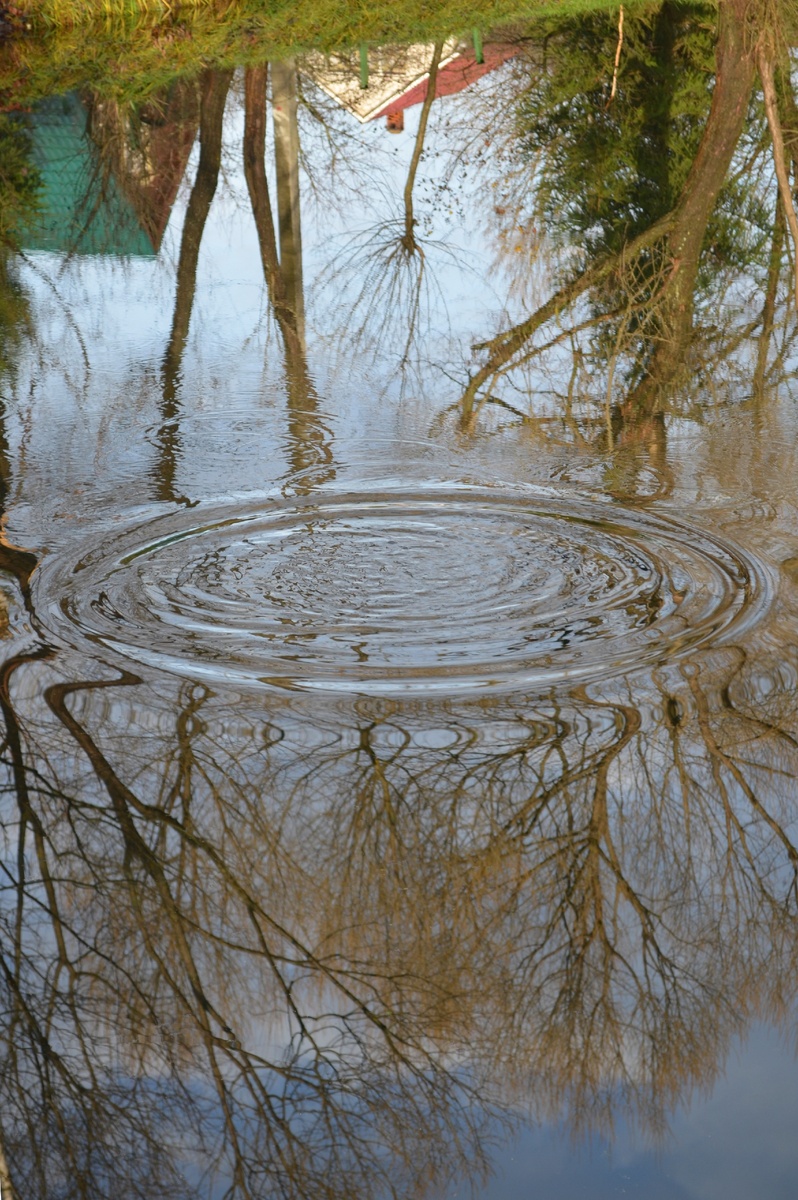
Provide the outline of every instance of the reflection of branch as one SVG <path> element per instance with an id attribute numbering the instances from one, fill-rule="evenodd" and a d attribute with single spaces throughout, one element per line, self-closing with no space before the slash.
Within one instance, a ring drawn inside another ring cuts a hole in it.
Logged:
<path id="1" fill-rule="evenodd" d="M 758 817 L 771 831 L 781 844 L 791 864 L 793 878 L 792 887 L 798 900 L 798 850 L 787 833 L 759 799 L 733 756 L 725 752 L 720 746 L 710 723 L 709 708 L 706 697 L 700 685 L 698 670 L 685 671 L 696 705 L 697 719 L 712 766 L 713 778 L 717 786 L 718 794 L 732 811 L 727 789 L 720 776 L 720 767 L 724 766 L 737 784 L 740 794 L 745 797 Z M 753 855 L 749 848 L 747 831 L 740 818 L 735 815 L 732 819 L 737 828 L 741 843 L 753 867 L 754 863 Z"/>
<path id="2" fill-rule="evenodd" d="M 28 269 L 37 274 L 52 291 L 61 307 L 68 324 L 72 330 L 79 345 L 84 366 L 84 378 L 87 384 L 91 369 L 87 347 L 80 328 L 68 303 L 64 300 L 55 284 L 46 272 L 44 272 L 35 259 L 21 251 L 18 251 L 18 256 Z"/>
<path id="3" fill-rule="evenodd" d="M 479 389 L 506 364 L 510 362 L 539 329 L 575 301 L 580 296 L 623 266 L 626 259 L 630 259 L 666 236 L 674 223 L 675 213 L 671 212 L 633 240 L 620 252 L 590 265 L 575 278 L 564 285 L 545 303 L 522 322 L 487 342 L 478 344 L 475 348 L 489 350 L 489 359 L 472 377 L 462 397 L 464 418 L 471 415 Z"/>
<path id="4" fill-rule="evenodd" d="M 414 254 L 418 250 L 414 229 L 415 223 L 413 207 L 413 190 L 418 168 L 423 151 L 425 135 L 430 111 L 436 96 L 437 74 L 443 48 L 443 42 L 437 42 L 434 47 L 429 73 L 426 96 L 422 108 L 413 152 L 404 189 L 405 229 L 402 243 L 408 254 Z"/>

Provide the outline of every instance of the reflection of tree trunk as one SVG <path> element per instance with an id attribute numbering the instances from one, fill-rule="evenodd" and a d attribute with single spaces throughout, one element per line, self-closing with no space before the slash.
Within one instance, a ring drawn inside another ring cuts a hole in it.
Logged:
<path id="1" fill-rule="evenodd" d="M 6 407 L 4 402 L 0 399 L 0 516 L 4 516 L 7 508 L 11 477 L 9 447 L 6 426 Z"/>
<path id="2" fill-rule="evenodd" d="M 663 389 L 680 373 L 692 330 L 694 293 L 701 251 L 708 223 L 727 175 L 744 123 L 755 75 L 755 57 L 746 43 L 746 0 L 724 0 L 719 9 L 715 83 L 709 116 L 696 156 L 675 209 L 667 242 L 669 273 L 659 298 L 660 338 L 649 363 L 646 376 L 627 398 L 621 409 L 625 418 L 653 412 Z"/>
<path id="3" fill-rule="evenodd" d="M 649 217 L 658 217 L 672 206 L 671 165 L 672 105 L 677 73 L 674 60 L 680 16 L 679 11 L 669 0 L 665 0 L 656 17 L 652 32 L 652 47 L 656 73 L 657 85 L 646 89 L 642 106 L 643 124 L 636 146 L 636 161 L 639 179 L 650 180 L 653 186 L 647 198 L 650 202 L 647 207 Z"/>
<path id="4" fill-rule="evenodd" d="M 267 65 L 247 69 L 245 73 L 245 101 L 244 168 L 258 239 L 264 276 L 270 301 L 284 341 L 288 358 L 294 360 L 302 356 L 303 344 L 297 326 L 296 309 L 288 299 L 285 272 L 279 258 L 271 203 L 266 173 L 264 152 L 266 124 Z"/>
<path id="5" fill-rule="evenodd" d="M 297 72 L 293 59 L 272 64 L 272 92 L 280 256 L 286 299 L 294 314 L 297 335 L 304 347 L 304 311 L 299 182 L 299 139 L 297 105 Z"/>
<path id="6" fill-rule="evenodd" d="M 203 73 L 201 92 L 200 141 L 200 159 L 184 222 L 177 273 L 176 296 L 172 328 L 164 365 L 165 372 L 174 378 L 178 370 L 187 339 L 196 286 L 196 276 L 201 240 L 217 185 L 221 161 L 223 113 L 232 72 L 208 70 Z"/>
<path id="7" fill-rule="evenodd" d="M 697 153 L 674 213 L 674 222 L 668 241 L 671 273 L 665 289 L 663 313 L 666 333 L 672 344 L 663 346 L 656 356 L 656 368 L 662 372 L 665 358 L 674 366 L 674 350 L 679 351 L 686 345 L 692 327 L 693 299 L 700 254 L 708 222 L 727 175 L 734 151 L 741 135 L 754 80 L 754 56 L 746 44 L 746 26 L 747 0 L 724 0 L 719 9 L 715 84 L 709 116 Z"/>
<path id="8" fill-rule="evenodd" d="M 329 434 L 318 418 L 318 400 L 308 372 L 305 349 L 301 267 L 295 252 L 301 251 L 298 196 L 285 215 L 296 228 L 289 231 L 284 243 L 280 221 L 282 260 L 278 260 L 277 240 L 265 166 L 267 66 L 247 68 L 245 76 L 244 168 L 257 234 L 266 287 L 283 343 L 287 383 L 292 466 L 296 472 L 321 463 L 330 464 Z M 295 120 L 295 86 L 294 82 L 294 124 L 291 138 L 293 159 L 297 167 L 294 177 L 298 183 L 298 136 Z M 283 178 L 284 195 L 291 196 L 289 172 Z M 280 170 L 278 166 L 278 198 L 280 187 Z M 275 94 L 280 90 L 274 83 Z"/>
<path id="9" fill-rule="evenodd" d="M 420 115 L 419 125 L 404 190 L 405 230 L 402 243 L 408 254 L 416 253 L 417 246 L 414 229 L 415 223 L 413 207 L 413 191 L 418 168 L 423 151 L 426 130 L 430 111 L 436 95 L 437 73 L 443 49 L 443 43 L 439 42 L 435 44 L 427 85 L 427 91 Z"/>
<path id="10" fill-rule="evenodd" d="M 612 412 L 612 446 L 602 445 L 602 450 L 613 449 L 613 454 L 607 465 L 604 478 L 605 491 L 617 499 L 632 500 L 640 498 L 638 483 L 642 472 L 647 465 L 653 469 L 659 485 L 655 493 L 646 493 L 646 500 L 660 499 L 671 493 L 673 485 L 673 471 L 668 461 L 667 446 L 667 429 L 664 415 L 659 412 L 638 414 L 635 419 L 623 415 L 617 405 Z"/>
<path id="11" fill-rule="evenodd" d="M 793 248 L 794 276 L 794 294 L 796 309 L 798 311 L 798 220 L 789 175 L 789 166 L 785 156 L 785 143 L 781 124 L 772 57 L 765 44 L 760 42 L 757 53 L 757 60 L 768 124 L 771 136 L 773 162 L 783 209 Z"/>
<path id="12" fill-rule="evenodd" d="M 2 1142 L 0 1140 L 0 1196 L 1 1200 L 16 1200 L 17 1194 L 11 1183 L 11 1178 Z"/>
<path id="13" fill-rule="evenodd" d="M 163 363 L 163 398 L 161 413 L 164 423 L 159 433 L 160 452 L 157 473 L 157 499 L 171 501 L 182 498 L 176 494 L 175 481 L 180 442 L 174 422 L 178 411 L 177 384 L 188 334 L 196 287 L 196 277 L 201 241 L 217 185 L 221 162 L 223 119 L 227 94 L 233 72 L 208 69 L 203 73 L 201 85 L 200 140 L 200 158 L 184 221 L 177 271 L 175 303 L 170 337 Z"/>
<path id="14" fill-rule="evenodd" d="M 755 404 L 759 405 L 764 397 L 764 391 L 768 354 L 773 333 L 778 285 L 782 262 L 782 251 L 785 232 L 785 222 L 783 204 L 779 193 L 777 200 L 765 296 L 762 313 L 762 327 L 757 346 L 757 359 L 753 381 L 752 391 Z"/>

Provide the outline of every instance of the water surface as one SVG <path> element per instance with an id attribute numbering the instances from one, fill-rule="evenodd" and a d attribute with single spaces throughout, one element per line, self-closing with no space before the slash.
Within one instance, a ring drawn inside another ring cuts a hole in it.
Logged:
<path id="1" fill-rule="evenodd" d="M 789 53 L 745 35 L 736 5 L 713 10 L 665 4 L 627 13 L 621 41 L 617 13 L 554 18 L 440 43 L 367 47 L 367 88 L 359 49 L 180 71 L 151 78 L 133 99 L 109 83 L 34 90 L 0 117 L 17 169 L 2 178 L 6 249 L 0 270 L 0 596 L 3 824 L 0 1182 L 15 1196 L 457 1197 L 788 1197 L 798 1184 L 794 1047 L 798 917 L 798 533 L 792 253 L 772 155 L 779 138 L 761 86 L 775 70 L 784 130 L 790 130 Z"/>

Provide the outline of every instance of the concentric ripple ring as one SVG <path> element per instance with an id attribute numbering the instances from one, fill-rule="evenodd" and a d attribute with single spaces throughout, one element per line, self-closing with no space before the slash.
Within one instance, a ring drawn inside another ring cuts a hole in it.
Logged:
<path id="1" fill-rule="evenodd" d="M 324 488 L 305 497 L 270 497 L 161 515 L 85 548 L 77 561 L 58 554 L 46 559 L 36 579 L 36 607 L 54 637 L 85 650 L 87 643 L 156 668 L 205 680 L 286 689 L 315 689 L 370 693 L 439 692 L 536 686 L 594 679 L 679 658 L 701 646 L 727 639 L 758 617 L 769 591 L 765 568 L 733 544 L 659 514 L 537 489 L 442 484 L 417 487 Z"/>

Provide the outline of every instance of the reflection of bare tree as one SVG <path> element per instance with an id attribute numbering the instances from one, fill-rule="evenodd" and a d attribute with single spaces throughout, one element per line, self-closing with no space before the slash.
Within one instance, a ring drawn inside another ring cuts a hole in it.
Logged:
<path id="1" fill-rule="evenodd" d="M 626 699 L 599 701 L 582 694 L 563 706 L 525 712 L 529 734 L 518 727 L 510 749 L 493 754 L 461 736 L 452 752 L 435 755 L 412 750 L 411 731 L 380 756 L 366 744 L 338 784 L 342 798 L 328 819 L 309 820 L 307 837 L 326 847 L 325 871 L 334 875 L 328 908 L 330 925 L 354 931 L 346 952 L 362 954 L 362 931 L 370 928 L 369 958 L 383 957 L 400 980 L 415 979 L 433 1029 L 451 1004 L 449 1020 L 480 1028 L 485 1040 L 474 1046 L 496 1073 L 525 1092 L 533 1078 L 536 1101 L 591 1126 L 627 1106 L 656 1127 L 692 1079 L 708 1081 L 743 1016 L 759 1007 L 778 1012 L 794 958 L 796 830 L 786 781 L 795 770 L 795 705 L 766 727 L 761 717 L 742 712 L 727 680 L 748 672 L 743 659 L 719 689 L 691 667 L 653 682 L 660 713 L 653 724 L 640 716 L 640 681 Z M 379 862 L 379 874 L 369 886 L 359 872 L 363 862 Z M 373 907 L 394 916 L 384 936 Z M 318 791 L 318 765 L 309 764 L 308 788 Z M 342 913 L 332 906 L 332 896 L 347 898 Z"/>
<path id="2" fill-rule="evenodd" d="M 278 818 L 247 785 L 227 791 L 235 774 L 220 741 L 206 741 L 207 693 L 189 687 L 180 700 L 173 746 L 141 789 L 130 787 L 81 717 L 87 701 L 138 683 L 127 674 L 116 681 L 56 683 L 45 692 L 50 710 L 90 765 L 99 787 L 70 793 L 28 763 L 48 761 L 6 705 L 7 753 L 20 767 L 3 803 L 17 807 L 18 871 L 5 890 L 8 953 L 0 956 L 4 1010 L 9 1016 L 2 1085 L 11 1174 L 25 1196 L 50 1196 L 60 1177 L 71 1195 L 128 1194 L 150 1196 L 195 1194 L 180 1176 L 189 1152 L 201 1170 L 220 1165 L 234 1195 L 356 1196 L 420 1194 L 456 1164 L 462 1171 L 475 1151 L 466 1089 L 432 1054 L 411 1023 L 386 1011 L 369 972 L 313 940 L 311 912 L 297 921 L 297 898 L 308 881 L 280 837 Z M 47 1107 L 48 1140 L 41 1142 L 40 1106 Z M 124 763 L 123 774 L 140 776 L 142 766 Z M 240 813 L 231 826 L 230 800 Z M 9 663 L 8 677 L 25 663 Z"/>
<path id="3" fill-rule="evenodd" d="M 196 275 L 202 238 L 217 184 L 221 164 L 223 117 L 232 72 L 208 68 L 203 74 L 201 82 L 200 133 L 200 158 L 184 221 L 176 277 L 175 305 L 170 336 L 163 363 L 163 402 L 161 408 L 163 423 L 159 436 L 160 448 L 157 485 L 158 498 L 166 500 L 182 499 L 175 492 L 175 476 L 179 450 L 179 436 L 176 419 L 179 408 L 177 389 L 185 346 L 187 341 L 196 288 Z"/>
<path id="4" fill-rule="evenodd" d="M 408 256 L 419 255 L 423 258 L 423 253 L 417 241 L 415 230 L 416 223 L 413 205 L 413 193 L 418 169 L 423 151 L 430 110 L 436 96 L 437 74 L 443 50 L 443 43 L 439 42 L 435 45 L 429 71 L 426 96 L 422 106 L 416 138 L 403 193 L 404 211 L 404 233 L 401 239 L 402 248 Z"/>
<path id="5" fill-rule="evenodd" d="M 347 339 L 358 344 L 368 328 L 376 323 L 378 343 L 389 342 L 400 331 L 403 344 L 400 362 L 403 369 L 418 333 L 425 291 L 429 285 L 425 248 L 417 233 L 417 219 L 414 199 L 419 169 L 425 149 L 430 111 L 435 100 L 439 65 L 445 43 L 439 42 L 433 48 L 426 88 L 412 153 L 402 191 L 401 215 L 380 221 L 360 235 L 354 237 L 333 265 L 332 276 L 338 287 L 342 279 L 352 274 L 356 276 L 354 300 L 350 303 L 347 321 Z"/>
<path id="6" fill-rule="evenodd" d="M 51 682 L 44 716 L 11 681 L 37 664 L 31 655 L 8 660 L 1 688 L 5 727 L 4 825 L 18 837 L 19 854 L 7 858 L 3 918 L 9 948 L 0 961 L 12 1059 L 2 1073 L 5 1149 L 20 1194 L 47 1195 L 63 1140 L 67 1177 L 84 1180 L 73 1194 L 97 1195 L 97 1170 L 112 1172 L 117 1139 L 133 1139 L 148 1173 L 178 1194 L 189 1129 L 198 1162 L 219 1164 L 238 1195 L 371 1196 L 381 1188 L 402 1197 L 466 1166 L 474 1136 L 466 1079 L 582 1125 L 604 1127 L 622 1110 L 655 1129 L 692 1085 L 713 1080 L 731 1036 L 755 1013 L 777 1016 L 793 999 L 798 900 L 798 849 L 790 789 L 798 764 L 798 717 L 788 671 L 763 684 L 763 663 L 730 649 L 723 669 L 695 663 L 589 693 L 431 706 L 364 700 L 356 710 L 272 704 L 270 714 L 229 707 L 201 686 L 185 685 L 159 703 L 136 677 Z M 44 1102 L 53 1116 L 53 1160 L 32 1162 L 27 1127 Z M 150 733 L 146 740 L 128 736 L 138 718 L 139 692 Z M 142 1173 L 138 1195 L 156 1195 Z"/>

